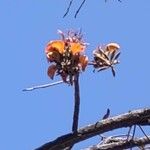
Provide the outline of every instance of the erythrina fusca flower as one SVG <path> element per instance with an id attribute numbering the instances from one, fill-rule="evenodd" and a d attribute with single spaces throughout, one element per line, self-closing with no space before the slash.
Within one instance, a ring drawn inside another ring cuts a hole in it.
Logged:
<path id="1" fill-rule="evenodd" d="M 75 75 L 81 72 L 82 71 L 84 71 L 88 63 L 88 57 L 82 53 L 85 51 L 87 44 L 82 41 L 82 37 L 81 33 L 75 32 L 70 31 L 66 34 L 59 30 L 58 32 L 61 36 L 61 39 L 59 40 L 54 40 L 49 42 L 46 47 L 45 50 L 46 55 L 48 62 L 52 63 L 49 67 L 47 72 L 49 77 L 52 79 L 53 79 L 55 74 L 61 76 L 63 81 L 71 84 L 72 86 Z"/>
<path id="2" fill-rule="evenodd" d="M 115 43 L 109 43 L 109 44 L 102 46 L 100 46 L 93 51 L 94 58 L 93 63 L 93 65 L 95 69 L 98 69 L 98 72 L 106 69 L 111 68 L 113 75 L 114 77 L 115 75 L 114 65 L 119 63 L 119 61 L 117 60 L 120 55 L 119 48 L 120 50 L 120 48 L 119 44 Z"/>

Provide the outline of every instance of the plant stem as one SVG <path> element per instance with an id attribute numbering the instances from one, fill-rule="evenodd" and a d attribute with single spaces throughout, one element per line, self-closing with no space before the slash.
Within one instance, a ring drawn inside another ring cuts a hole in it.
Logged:
<path id="1" fill-rule="evenodd" d="M 80 96 L 79 81 L 79 75 L 78 73 L 75 77 L 74 84 L 74 110 L 73 119 L 72 130 L 73 132 L 77 132 L 78 126 L 79 115 L 80 103 Z"/>
<path id="2" fill-rule="evenodd" d="M 72 131 L 73 133 L 77 133 L 78 127 L 79 116 L 80 104 L 80 96 L 79 81 L 79 73 L 75 76 L 74 83 L 74 112 L 73 116 Z M 73 146 L 72 144 L 71 146 L 67 147 L 66 150 L 71 150 Z"/>

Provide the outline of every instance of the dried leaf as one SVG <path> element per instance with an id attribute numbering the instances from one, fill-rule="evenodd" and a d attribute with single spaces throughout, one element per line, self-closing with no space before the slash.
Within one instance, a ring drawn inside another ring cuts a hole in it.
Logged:
<path id="1" fill-rule="evenodd" d="M 108 61 L 109 59 L 109 58 L 107 54 L 102 50 L 99 52 L 103 53 L 101 55 L 107 59 Z"/>
<path id="2" fill-rule="evenodd" d="M 49 66 L 48 70 L 47 71 L 48 76 L 52 79 L 53 79 L 57 69 L 56 65 L 52 64 L 54 65 Z"/>
<path id="3" fill-rule="evenodd" d="M 106 45 L 106 51 L 110 52 L 111 54 L 113 51 L 117 51 L 119 48 L 120 50 L 120 48 L 119 44 L 115 43 L 110 43 Z"/>
<path id="4" fill-rule="evenodd" d="M 46 57 L 47 55 L 47 60 L 51 62 L 54 62 L 52 61 L 56 62 L 60 62 L 60 58 L 61 58 L 60 54 L 55 48 L 54 50 L 48 53 L 47 53 Z"/>
<path id="5" fill-rule="evenodd" d="M 104 56 L 99 53 L 94 53 L 94 55 L 96 58 L 97 59 L 102 62 L 106 62 L 107 60 L 103 57 Z"/>

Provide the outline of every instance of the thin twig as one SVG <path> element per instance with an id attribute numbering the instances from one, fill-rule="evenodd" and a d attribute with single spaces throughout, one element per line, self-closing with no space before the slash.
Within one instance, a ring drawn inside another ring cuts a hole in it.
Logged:
<path id="1" fill-rule="evenodd" d="M 130 126 L 128 131 L 127 138 L 127 142 L 129 140 L 130 134 L 132 127 L 133 126 Z"/>
<path id="2" fill-rule="evenodd" d="M 142 132 L 149 141 L 150 141 L 150 139 L 147 135 L 143 129 L 140 125 L 138 125 Z"/>
<path id="3" fill-rule="evenodd" d="M 46 88 L 49 87 L 60 84 L 65 83 L 61 80 L 53 83 L 50 83 L 42 85 L 39 85 L 27 88 L 23 89 L 23 91 L 32 91 L 36 89 Z"/>
<path id="4" fill-rule="evenodd" d="M 134 139 L 136 129 L 136 125 L 134 125 L 133 132 L 131 140 L 133 141 Z M 130 150 L 132 150 L 132 147 L 130 147 Z"/>
<path id="5" fill-rule="evenodd" d="M 67 13 L 68 14 L 73 1 L 74 0 L 70 0 L 70 2 L 65 14 L 64 14 L 63 18 L 66 17 Z"/>
<path id="6" fill-rule="evenodd" d="M 136 129 L 136 125 L 135 124 L 133 130 L 132 141 L 134 138 Z"/>
<path id="7" fill-rule="evenodd" d="M 69 12 L 70 10 L 70 8 L 73 2 L 73 0 L 70 0 L 69 4 L 65 13 L 63 16 L 63 18 L 65 18 Z M 81 4 L 76 12 L 74 16 L 74 18 L 76 18 L 81 9 L 86 1 L 87 0 L 83 0 Z M 123 1 L 119 0 L 117 1 L 121 2 Z M 104 1 L 107 2 L 107 0 Z"/>
<path id="8" fill-rule="evenodd" d="M 110 109 L 108 108 L 106 113 L 103 117 L 102 119 L 107 119 L 110 115 Z"/>
<path id="9" fill-rule="evenodd" d="M 119 0 L 117 1 L 121 2 L 123 1 Z M 107 0 L 104 1 L 107 2 Z"/>
<path id="10" fill-rule="evenodd" d="M 74 18 L 76 18 L 80 10 L 84 4 L 86 0 L 83 0 L 83 1 L 78 9 L 75 14 Z"/>

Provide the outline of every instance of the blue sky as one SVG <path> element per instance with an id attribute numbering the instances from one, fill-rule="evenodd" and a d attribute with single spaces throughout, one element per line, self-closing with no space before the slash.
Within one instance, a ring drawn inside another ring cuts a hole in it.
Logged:
<path id="1" fill-rule="evenodd" d="M 0 84 L 1 82 L 0 105 L 0 116 L 1 120 L 0 127 L 0 149 L 10 150 L 31 150 L 61 135 L 71 131 L 73 107 L 73 88 L 64 84 L 45 89 L 37 90 L 30 92 L 21 92 L 25 87 L 52 82 L 47 75 L 47 70 L 48 64 L 45 57 L 44 50 L 46 43 L 50 40 L 58 39 L 57 28 L 66 31 L 69 29 L 82 29 L 86 42 L 90 43 L 85 53 L 90 57 L 94 48 L 101 44 L 106 44 L 110 42 L 116 42 L 120 44 L 121 50 L 120 64 L 116 66 L 116 78 L 113 77 L 110 70 L 99 73 L 93 73 L 90 66 L 80 77 L 81 103 L 80 119 L 79 127 L 95 122 L 105 114 L 107 108 L 111 109 L 111 116 L 126 112 L 133 109 L 149 107 L 150 103 L 149 101 L 150 77 L 150 71 L 149 62 L 150 50 L 149 46 L 150 40 L 150 0 L 122 0 L 122 3 L 117 2 L 117 0 L 109 0 L 106 4 L 104 0 L 98 1 L 97 0 L 87 1 L 75 20 L 73 16 L 80 4 L 80 1 L 75 1 L 67 17 L 62 18 L 70 0 L 47 0 L 43 1 L 31 0 L 19 1 L 21 0 L 1 0 L 0 5 L 0 16 L 1 20 L 0 27 L 0 41 L 1 57 L 0 61 L 1 73 Z M 99 142 L 97 137 L 79 144 L 73 149 L 80 149 Z M 60 79 L 55 78 L 54 82 Z M 128 130 L 124 129 L 124 133 Z"/>

